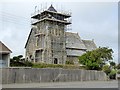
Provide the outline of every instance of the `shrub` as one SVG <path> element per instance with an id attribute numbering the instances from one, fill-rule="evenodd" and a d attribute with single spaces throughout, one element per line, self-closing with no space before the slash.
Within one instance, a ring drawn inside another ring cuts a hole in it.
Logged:
<path id="1" fill-rule="evenodd" d="M 63 66 L 64 65 L 56 64 L 51 64 L 39 63 L 35 63 L 37 64 L 33 64 L 33 68 L 62 68 Z"/>
<path id="2" fill-rule="evenodd" d="M 34 64 L 28 61 L 26 61 L 24 62 L 25 66 L 32 67 L 33 65 Z"/>
<path id="3" fill-rule="evenodd" d="M 112 79 L 116 79 L 116 75 L 117 71 L 115 70 L 111 70 L 111 72 L 109 74 L 109 78 Z"/>
<path id="4" fill-rule="evenodd" d="M 73 60 L 68 60 L 67 59 L 66 64 L 74 65 L 74 64 Z"/>
<path id="5" fill-rule="evenodd" d="M 107 75 L 111 72 L 109 65 L 104 65 L 102 69 Z"/>
<path id="6" fill-rule="evenodd" d="M 55 64 L 51 64 L 39 63 L 35 63 L 31 66 L 34 68 L 58 68 L 71 69 L 85 69 L 85 67 L 83 66 L 69 65 Z"/>

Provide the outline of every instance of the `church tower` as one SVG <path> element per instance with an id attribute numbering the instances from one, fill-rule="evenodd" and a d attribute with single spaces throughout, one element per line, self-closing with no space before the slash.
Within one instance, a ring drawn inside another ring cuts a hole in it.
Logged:
<path id="1" fill-rule="evenodd" d="M 69 26 L 71 23 L 71 22 L 67 20 L 72 16 L 69 14 L 68 14 L 57 12 L 57 10 L 51 5 L 48 9 L 41 12 L 36 13 L 33 15 L 31 17 L 33 21 L 32 24 L 33 27 L 35 27 L 34 32 L 34 36 L 33 34 L 34 40 L 33 39 L 34 45 L 34 50 L 33 48 L 34 54 L 31 54 L 31 57 L 30 54 L 26 52 L 26 54 L 30 59 L 32 56 L 32 60 L 35 62 L 38 62 L 52 64 L 65 64 L 66 58 L 67 57 L 66 50 L 66 35 L 65 33 L 67 29 L 66 29 L 68 24 Z"/>

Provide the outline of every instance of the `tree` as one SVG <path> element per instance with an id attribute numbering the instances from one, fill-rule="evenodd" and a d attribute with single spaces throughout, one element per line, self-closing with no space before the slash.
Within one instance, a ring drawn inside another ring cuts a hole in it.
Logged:
<path id="1" fill-rule="evenodd" d="M 104 65 L 102 68 L 102 70 L 107 74 L 105 75 L 110 75 L 108 74 L 112 71 L 111 70 L 109 65 Z"/>
<path id="2" fill-rule="evenodd" d="M 100 70 L 103 66 L 104 64 L 105 66 L 105 62 L 113 59 L 112 56 L 113 50 L 108 48 L 109 47 L 101 47 L 103 48 L 100 47 L 95 50 L 91 51 L 87 51 L 86 53 L 79 57 L 79 61 L 81 65 L 82 64 L 85 65 L 87 69 L 94 70 Z"/>
<path id="3" fill-rule="evenodd" d="M 25 60 L 23 57 L 23 55 L 17 55 L 19 56 L 14 56 L 13 59 L 14 61 L 19 62 L 24 62 Z"/>
<path id="4" fill-rule="evenodd" d="M 112 79 L 116 79 L 116 76 L 117 70 L 114 69 L 113 68 L 109 74 L 109 78 Z"/>
<path id="5" fill-rule="evenodd" d="M 113 62 L 110 62 L 111 67 L 112 66 L 115 66 L 116 64 L 116 63 L 112 61 Z"/>
<path id="6" fill-rule="evenodd" d="M 114 69 L 116 68 L 116 63 L 112 61 L 111 63 L 110 61 L 110 67 Z"/>
<path id="7" fill-rule="evenodd" d="M 28 61 L 25 61 L 25 57 L 24 59 L 22 55 L 17 55 L 19 56 L 14 56 L 14 57 L 10 59 L 10 66 L 32 66 L 32 63 Z"/>
<path id="8" fill-rule="evenodd" d="M 10 59 L 10 66 L 23 66 L 25 64 L 22 62 L 23 56 L 21 55 L 17 56 L 14 56 L 14 57 Z"/>
<path id="9" fill-rule="evenodd" d="M 74 64 L 73 60 L 67 60 L 65 64 L 71 65 L 75 65 Z"/>

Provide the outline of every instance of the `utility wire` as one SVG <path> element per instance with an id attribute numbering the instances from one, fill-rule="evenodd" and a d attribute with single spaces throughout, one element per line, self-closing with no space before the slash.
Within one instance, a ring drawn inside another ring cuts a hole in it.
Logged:
<path id="1" fill-rule="evenodd" d="M 0 17 L 1 15 L 0 20 L 0 22 L 3 23 L 9 23 L 20 24 L 24 25 L 27 24 L 28 21 L 29 26 L 31 21 L 31 20 L 25 17 L 16 15 L 11 13 L 3 12 L 5 11 L 0 11 Z"/>
<path id="2" fill-rule="evenodd" d="M 3 15 L 4 14 L 17 17 L 21 18 L 28 19 L 28 18 L 21 16 L 19 16 L 15 14 L 10 13 L 2 11 L 0 11 Z"/>
<path id="3" fill-rule="evenodd" d="M 6 19 L 7 18 L 16 20 L 29 21 L 30 21 L 30 19 L 26 19 L 22 18 L 13 17 L 6 15 L 4 15 L 0 14 L 1 18 Z"/>
<path id="4" fill-rule="evenodd" d="M 6 19 L 6 18 L 10 19 L 19 20 L 26 21 L 30 21 L 30 19 L 27 19 L 19 17 L 9 15 L 3 14 L 0 13 L 1 18 Z"/>
<path id="5" fill-rule="evenodd" d="M 27 24 L 27 21 L 30 26 L 30 20 L 27 18 L 26 18 L 19 16 L 8 13 L 4 12 L 5 13 L 0 13 L 0 17 L 1 15 L 0 20 L 1 23 L 6 23 L 4 22 L 9 23 L 11 23 L 24 25 Z"/>
<path id="6" fill-rule="evenodd" d="M 12 23 L 20 25 L 24 25 L 24 26 L 28 23 L 19 22 L 15 20 L 16 21 L 9 19 L 4 19 L 4 20 L 0 18 L 0 23 L 1 21 L 2 25 L 9 23 Z M 30 25 L 30 23 L 27 24 Z"/>

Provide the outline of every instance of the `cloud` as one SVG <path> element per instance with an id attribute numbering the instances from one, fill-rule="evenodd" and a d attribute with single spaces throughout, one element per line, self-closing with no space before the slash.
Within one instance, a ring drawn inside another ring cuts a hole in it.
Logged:
<path id="1" fill-rule="evenodd" d="M 65 2 L 53 2 L 53 5 L 58 9 L 62 11 L 72 11 L 72 31 L 74 32 L 78 32 L 82 39 L 94 39 L 98 47 L 99 46 L 108 46 L 114 50 L 115 52 L 114 56 L 117 57 L 117 53 L 116 55 L 118 49 L 117 45 L 118 45 L 118 22 L 117 24 L 118 19 L 118 15 L 117 2 L 116 3 L 112 2 L 103 2 L 99 3 L 95 2 L 71 2 L 73 3 Z M 7 2 L 9 3 L 4 3 L 2 6 L 2 11 L 5 11 L 1 14 L 0 12 L 0 17 L 4 18 L 5 20 L 3 21 L 4 25 L 0 25 L 2 28 L 0 27 L 0 33 L 2 33 L 2 36 L 1 34 L 0 39 L 4 42 L 11 48 L 13 52 L 12 56 L 19 54 L 24 54 L 24 46 L 27 39 L 27 37 L 30 31 L 30 21 L 31 13 L 33 13 L 35 9 L 34 7 L 37 5 L 37 8 L 41 8 L 41 6 L 42 2 L 25 2 L 20 3 L 16 2 Z M 42 6 L 42 7 L 51 4 L 51 2 L 47 2 L 47 4 Z"/>
<path id="2" fill-rule="evenodd" d="M 0 31 L 1 34 L 2 32 L 2 36 L 0 36 L 0 38 L 3 42 L 4 43 L 11 49 L 13 53 L 12 52 L 12 56 L 21 54 L 24 55 L 24 47 L 28 33 L 29 33 L 29 28 L 30 30 L 29 26 L 28 28 L 21 28 L 17 26 L 13 25 L 15 26 L 10 25 L 12 26 L 7 26 L 7 27 Z M 26 29 L 26 31 L 24 30 Z"/>

